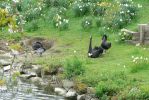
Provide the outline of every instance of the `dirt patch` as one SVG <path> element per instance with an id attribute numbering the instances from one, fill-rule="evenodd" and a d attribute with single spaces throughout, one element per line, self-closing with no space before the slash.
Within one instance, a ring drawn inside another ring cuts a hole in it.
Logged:
<path id="1" fill-rule="evenodd" d="M 7 41 L 0 40 L 0 50 L 7 51 L 9 50 L 8 43 Z"/>
<path id="2" fill-rule="evenodd" d="M 32 48 L 32 44 L 35 42 L 41 42 L 42 43 L 44 48 L 47 49 L 49 49 L 54 46 L 54 44 L 55 40 L 51 40 L 44 38 L 39 37 L 36 37 L 32 38 L 28 38 L 21 41 L 21 44 L 25 46 L 25 47 Z"/>

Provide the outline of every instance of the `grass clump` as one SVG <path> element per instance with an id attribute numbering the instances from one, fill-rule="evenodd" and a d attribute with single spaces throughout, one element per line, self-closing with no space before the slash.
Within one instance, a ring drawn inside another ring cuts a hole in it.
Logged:
<path id="1" fill-rule="evenodd" d="M 148 70 L 149 69 L 149 65 L 148 58 L 144 57 L 140 56 L 142 57 L 133 57 L 133 63 L 130 70 L 131 73 L 136 73 L 143 70 Z"/>
<path id="2" fill-rule="evenodd" d="M 100 98 L 104 97 L 105 95 L 110 96 L 116 96 L 120 91 L 121 90 L 127 86 L 130 82 L 129 78 L 128 80 L 126 74 L 123 72 L 116 72 L 112 74 L 107 74 L 102 76 L 101 79 L 101 80 L 96 87 L 96 96 Z"/>
<path id="3" fill-rule="evenodd" d="M 75 77 L 79 75 L 83 75 L 83 74 L 85 71 L 83 64 L 77 57 L 73 57 L 72 59 L 66 61 L 65 68 L 64 66 L 65 74 L 66 78 L 70 79 Z"/>

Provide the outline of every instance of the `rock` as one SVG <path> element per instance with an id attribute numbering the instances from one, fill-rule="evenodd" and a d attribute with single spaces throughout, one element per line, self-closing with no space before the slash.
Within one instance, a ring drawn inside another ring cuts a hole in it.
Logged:
<path id="1" fill-rule="evenodd" d="M 36 77 L 36 74 L 35 73 L 32 73 L 28 74 L 24 74 L 20 75 L 20 78 L 25 79 L 29 79 L 33 77 Z"/>
<path id="2" fill-rule="evenodd" d="M 13 56 L 9 53 L 2 53 L 4 54 L 0 54 L 0 59 L 11 59 Z"/>
<path id="3" fill-rule="evenodd" d="M 19 68 L 24 64 L 20 62 L 18 63 L 13 63 L 12 67 L 16 69 L 16 67 L 19 71 Z"/>
<path id="4" fill-rule="evenodd" d="M 61 88 L 56 88 L 55 87 L 54 92 L 58 94 L 58 95 L 65 96 L 67 92 L 65 89 Z"/>
<path id="5" fill-rule="evenodd" d="M 85 94 L 81 95 L 79 95 L 77 96 L 77 100 L 85 100 Z"/>
<path id="6" fill-rule="evenodd" d="M 32 83 L 41 82 L 39 83 L 43 82 L 42 78 L 38 77 L 31 77 L 30 79 Z"/>
<path id="7" fill-rule="evenodd" d="M 74 87 L 74 82 L 69 80 L 63 80 L 62 82 L 63 86 L 66 90 L 70 90 L 69 89 Z"/>
<path id="8" fill-rule="evenodd" d="M 4 92 L 7 91 L 7 86 L 0 86 L 0 92 Z"/>
<path id="9" fill-rule="evenodd" d="M 11 64 L 11 62 L 7 60 L 1 59 L 0 60 L 0 65 L 7 66 Z"/>
<path id="10" fill-rule="evenodd" d="M 4 72 L 8 71 L 12 68 L 11 67 L 9 64 L 8 66 L 4 66 L 3 68 Z"/>
<path id="11" fill-rule="evenodd" d="M 74 89 L 70 89 L 66 94 L 65 97 L 68 99 L 72 100 L 76 100 L 77 98 L 77 93 Z"/>
<path id="12" fill-rule="evenodd" d="M 32 70 L 36 73 L 38 77 L 42 77 L 42 67 L 39 65 L 33 65 L 32 64 L 33 68 Z"/>
<path id="13" fill-rule="evenodd" d="M 90 100 L 100 100 L 97 98 L 93 98 Z"/>
<path id="14" fill-rule="evenodd" d="M 92 87 L 87 87 L 87 93 L 90 94 L 95 94 L 96 92 L 94 88 Z"/>
<path id="15" fill-rule="evenodd" d="M 0 54 L 4 54 L 6 52 L 4 50 L 0 50 Z"/>
<path id="16" fill-rule="evenodd" d="M 86 95 L 85 98 L 85 100 L 91 100 L 92 98 L 92 96 L 88 95 Z"/>

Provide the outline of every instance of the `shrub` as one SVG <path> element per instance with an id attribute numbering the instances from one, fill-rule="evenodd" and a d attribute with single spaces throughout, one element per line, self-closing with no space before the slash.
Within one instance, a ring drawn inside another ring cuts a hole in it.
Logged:
<path id="1" fill-rule="evenodd" d="M 123 72 L 115 72 L 117 73 L 108 74 L 108 73 L 104 75 L 104 74 L 102 75 L 98 84 L 96 87 L 96 96 L 100 98 L 101 98 L 106 95 L 107 96 L 114 96 L 118 94 L 121 89 L 122 89 L 129 84 L 130 84 L 130 80 L 128 80 L 126 74 Z"/>
<path id="2" fill-rule="evenodd" d="M 82 28 L 86 30 L 92 28 L 92 19 L 88 17 L 84 18 L 83 18 L 81 25 L 82 25 Z"/>
<path id="3" fill-rule="evenodd" d="M 118 91 L 119 87 L 118 88 L 117 84 L 113 83 L 111 84 L 110 80 L 108 83 L 108 81 L 106 82 L 100 81 L 102 82 L 99 82 L 96 88 L 96 96 L 101 97 L 105 94 L 106 95 L 111 96 L 115 95 Z M 109 86 L 109 84 L 110 84 L 110 85 Z"/>
<path id="4" fill-rule="evenodd" d="M 25 18 L 26 21 L 28 22 L 40 17 L 42 15 L 42 11 L 44 7 L 44 5 L 41 1 L 31 0 L 24 0 L 20 2 L 20 6 L 22 10 L 21 13 Z"/>
<path id="5" fill-rule="evenodd" d="M 70 79 L 76 77 L 74 76 L 83 75 L 84 71 L 85 72 L 83 64 L 77 57 L 72 58 L 74 59 L 67 60 L 65 66 L 64 71 L 65 69 L 65 74 L 66 78 Z"/>
<path id="6" fill-rule="evenodd" d="M 96 26 L 99 27 L 101 26 L 101 22 L 102 22 L 101 18 L 96 18 Z"/>
<path id="7" fill-rule="evenodd" d="M 132 34 L 131 34 L 124 32 L 120 32 L 118 35 L 118 40 L 120 41 L 131 40 L 132 38 Z"/>
<path id="8" fill-rule="evenodd" d="M 105 19 L 106 26 L 111 27 L 114 29 L 120 29 L 127 25 L 129 23 L 137 16 L 137 12 L 138 8 L 132 1 L 133 0 L 120 0 L 120 2 L 113 2 L 113 4 L 109 7 L 107 9 L 104 17 Z"/>
<path id="9" fill-rule="evenodd" d="M 44 0 L 45 5 L 48 7 L 64 7 L 68 8 L 69 7 L 69 3 L 68 0 Z"/>
<path id="10" fill-rule="evenodd" d="M 97 2 L 93 10 L 93 14 L 96 16 L 103 16 L 104 15 L 106 10 L 111 4 L 107 2 Z"/>
<path id="11" fill-rule="evenodd" d="M 38 30 L 39 28 L 38 22 L 35 20 L 33 20 L 33 21 L 27 24 L 26 26 L 26 30 L 29 32 Z"/>
<path id="12" fill-rule="evenodd" d="M 90 13 L 90 5 L 91 7 L 90 3 L 88 3 L 90 4 L 86 3 L 78 2 L 80 3 L 76 3 L 74 4 L 72 9 L 75 16 L 78 17 L 86 15 Z"/>
<path id="13" fill-rule="evenodd" d="M 59 29 L 60 31 L 68 29 L 69 25 L 69 20 L 64 17 L 59 15 L 60 14 L 56 14 L 53 18 L 53 23 L 54 27 Z"/>

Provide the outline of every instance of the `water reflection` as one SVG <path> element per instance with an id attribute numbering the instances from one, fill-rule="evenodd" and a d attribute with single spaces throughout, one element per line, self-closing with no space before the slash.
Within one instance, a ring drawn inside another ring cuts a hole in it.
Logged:
<path id="1" fill-rule="evenodd" d="M 9 79 L 11 78 L 8 76 L 10 76 L 9 72 L 5 72 L 7 73 L 4 73 L 3 80 L 4 78 L 6 82 L 6 86 L 0 86 L 0 100 L 64 100 L 64 98 L 61 98 L 63 97 L 53 95 L 45 94 L 43 90 L 39 90 L 38 87 L 37 87 L 32 84 L 21 82 L 21 80 L 17 79 L 17 84 L 15 84 L 16 86 L 13 85 L 13 81 Z M 1 78 L 2 74 L 2 73 L 0 75 Z M 1 71 L 0 71 L 1 72 L 3 72 Z"/>

